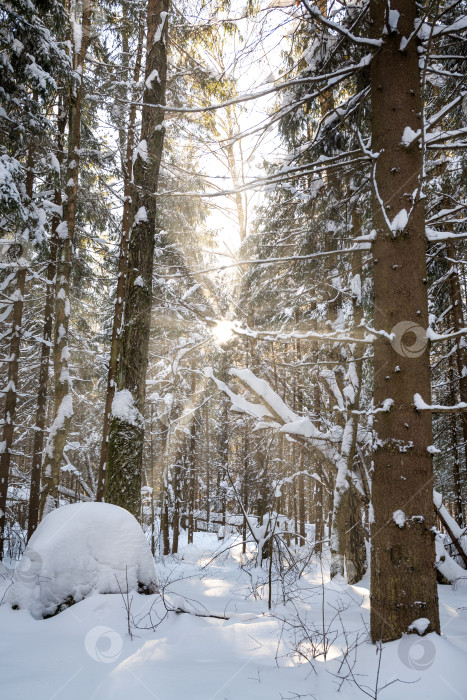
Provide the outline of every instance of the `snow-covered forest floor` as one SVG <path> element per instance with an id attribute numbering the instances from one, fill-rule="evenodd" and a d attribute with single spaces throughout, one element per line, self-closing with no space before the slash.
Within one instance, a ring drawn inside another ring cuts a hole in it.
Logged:
<path id="1" fill-rule="evenodd" d="M 442 637 L 410 635 L 382 646 L 382 654 L 368 641 L 369 609 L 369 580 L 351 586 L 335 579 L 329 581 L 327 556 L 302 563 L 306 566 L 301 577 L 273 575 L 272 610 L 268 610 L 268 571 L 242 566 L 241 546 L 232 539 L 219 543 L 215 534 L 196 532 L 193 546 L 183 541 L 178 555 L 165 557 L 158 565 L 159 583 L 164 594 L 165 606 L 160 595 L 94 594 L 50 619 L 34 620 L 28 610 L 13 610 L 7 603 L 0 607 L 0 652 L 2 660 L 1 697 L 10 700 L 85 700 L 93 698 L 119 700 L 215 700 L 283 700 L 378 697 L 387 700 L 404 697 L 429 700 L 453 700 L 467 697 L 467 586 L 439 586 Z M 2 573 L 0 600 L 10 584 L 9 561 Z M 187 609 L 188 614 L 166 611 L 170 607 Z"/>

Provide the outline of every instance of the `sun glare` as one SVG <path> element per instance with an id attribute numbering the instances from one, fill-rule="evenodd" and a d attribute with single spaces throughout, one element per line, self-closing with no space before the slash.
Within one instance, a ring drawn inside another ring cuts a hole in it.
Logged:
<path id="1" fill-rule="evenodd" d="M 226 320 L 220 320 L 215 325 L 212 330 L 215 340 L 218 345 L 222 345 L 226 343 L 231 339 L 233 332 L 233 322 Z"/>

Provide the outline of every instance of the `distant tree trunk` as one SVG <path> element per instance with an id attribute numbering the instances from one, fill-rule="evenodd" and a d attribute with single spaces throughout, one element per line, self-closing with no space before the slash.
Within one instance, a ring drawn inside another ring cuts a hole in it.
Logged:
<path id="1" fill-rule="evenodd" d="M 221 483 L 221 479 L 225 481 L 229 471 L 229 414 L 227 400 L 223 398 L 220 438 L 219 437 L 220 467 L 218 473 L 218 492 L 221 504 L 222 520 L 222 524 L 225 529 L 226 521 L 226 490 Z"/>
<path id="2" fill-rule="evenodd" d="M 48 265 L 46 275 L 46 282 L 43 331 L 39 375 L 39 383 L 36 412 L 31 471 L 31 478 L 28 517 L 28 526 L 27 539 L 29 539 L 37 527 L 39 520 L 41 473 L 47 406 L 49 376 L 50 350 L 52 342 L 53 316 L 55 296 L 55 284 L 57 249 L 57 228 L 61 220 L 59 215 L 55 212 L 52 222 Z M 66 123 L 66 115 L 63 104 L 63 100 L 59 98 L 57 126 L 58 135 L 57 144 L 57 159 L 61 167 L 63 160 L 63 139 Z M 57 183 L 54 194 L 54 203 L 58 209 L 62 204 L 60 173 L 56 173 Z"/>
<path id="3" fill-rule="evenodd" d="M 234 145 L 231 140 L 225 148 L 226 153 L 228 169 L 231 177 L 234 189 L 237 189 L 244 184 L 243 173 L 243 160 L 241 150 L 240 155 L 241 160 L 240 167 L 241 171 L 239 175 L 235 154 Z M 246 208 L 244 205 L 244 194 L 241 192 L 236 192 L 233 196 L 237 214 L 239 235 L 241 245 L 246 238 L 247 228 L 247 221 Z M 234 120 L 235 118 L 235 109 L 231 106 L 226 108 L 227 133 L 228 139 L 232 139 L 235 134 Z"/>
<path id="4" fill-rule="evenodd" d="M 170 421 L 167 425 L 163 425 L 162 430 L 162 443 L 164 446 L 164 455 L 163 462 L 164 466 L 161 470 L 160 491 L 161 491 L 160 508 L 161 519 L 160 526 L 161 531 L 160 552 L 164 555 L 170 554 L 170 530 L 169 507 L 169 451 L 170 429 Z"/>
<path id="5" fill-rule="evenodd" d="M 457 265 L 451 261 L 456 259 L 456 248 L 453 240 L 446 240 L 446 253 L 451 262 L 451 273 L 449 277 L 454 331 L 458 332 L 465 328 L 462 293 Z M 467 403 L 467 350 L 465 340 L 461 337 L 456 344 L 456 360 L 459 379 L 459 387 L 460 401 Z M 456 452 L 456 458 L 454 464 L 454 486 L 456 502 L 456 519 L 459 525 L 463 525 L 462 491 L 461 476 L 458 457 Z M 462 433 L 463 437 L 466 467 L 467 469 L 467 412 L 461 412 L 460 417 L 462 425 Z M 452 420 L 456 421 L 455 415 Z"/>
<path id="6" fill-rule="evenodd" d="M 248 513 L 249 507 L 249 452 L 250 448 L 249 439 L 248 428 L 243 431 L 243 455 L 242 464 L 243 468 L 242 491 L 242 501 L 245 512 Z M 246 554 L 246 547 L 247 529 L 248 525 L 246 515 L 244 515 L 242 522 L 242 553 Z"/>
<path id="7" fill-rule="evenodd" d="M 154 405 L 151 401 L 150 416 L 150 454 L 151 476 L 151 551 L 154 558 L 155 554 L 155 489 L 154 468 L 155 464 L 154 443 L 154 432 L 153 428 L 154 420 Z"/>
<path id="8" fill-rule="evenodd" d="M 364 505 L 369 503 L 370 491 L 363 465 L 361 465 L 361 473 L 362 491 L 366 494 L 364 499 L 354 486 L 352 475 L 354 468 L 359 423 L 358 415 L 346 421 L 344 435 L 348 431 L 349 447 L 345 454 L 346 464 L 346 482 L 341 489 L 337 489 L 334 496 L 333 537 L 337 535 L 337 549 L 331 572 L 345 575 L 349 583 L 355 583 L 362 578 L 366 569 L 367 561 L 365 542 L 365 533 L 362 523 L 362 513 Z M 362 385 L 362 358 L 364 354 L 364 344 L 355 344 L 349 359 L 349 387 L 354 395 L 348 402 L 346 408 L 350 411 L 359 410 Z M 363 334 L 360 324 L 363 319 L 360 276 L 361 264 L 361 253 L 354 253 L 352 257 L 352 297 L 353 325 L 355 337 L 361 338 Z M 353 213 L 353 225 L 354 237 L 360 235 L 361 222 L 359 216 Z M 337 563 L 336 570 L 332 570 Z"/>
<path id="9" fill-rule="evenodd" d="M 123 148 L 126 139 L 125 157 L 122 165 L 124 184 L 124 197 L 122 217 L 122 231 L 120 245 L 115 305 L 111 338 L 111 344 L 107 380 L 106 399 L 105 403 L 96 497 L 97 501 L 103 501 L 105 490 L 106 470 L 108 451 L 108 443 L 112 402 L 114 398 L 121 336 L 127 273 L 128 251 L 131 223 L 131 186 L 135 140 L 136 103 L 130 106 L 127 134 L 120 133 L 120 139 Z M 133 85 L 138 84 L 140 78 L 144 32 L 144 26 L 142 22 L 140 27 L 135 65 L 133 77 Z M 128 38 L 124 35 L 123 49 L 128 51 Z M 133 94 L 133 101 L 137 97 Z"/>
<path id="10" fill-rule="evenodd" d="M 295 480 L 293 480 L 292 485 L 292 497 L 293 507 L 294 529 L 294 542 L 296 546 L 301 542 L 298 537 L 299 531 L 298 515 L 297 502 L 297 486 Z M 296 452 L 295 445 L 293 445 L 293 464 L 296 465 L 295 452 Z"/>
<path id="11" fill-rule="evenodd" d="M 463 510 L 460 466 L 457 421 L 457 413 L 452 413 L 449 417 L 450 431 L 451 433 L 452 457 L 450 461 L 452 466 L 452 475 L 454 491 L 454 506 L 455 512 L 454 516 L 458 525 L 463 526 Z M 449 375 L 450 389 L 449 394 L 450 405 L 454 405 L 457 403 L 456 380 L 453 355 L 449 354 Z"/>
<path id="12" fill-rule="evenodd" d="M 118 367 L 117 386 L 119 392 L 130 392 L 132 403 L 130 408 L 131 420 L 122 413 L 112 415 L 109 440 L 106 501 L 125 507 L 137 518 L 140 512 L 144 424 L 143 420 L 152 299 L 152 284 L 156 221 L 156 199 L 153 195 L 157 189 L 165 130 L 164 123 L 164 111 L 152 105 L 165 104 L 167 61 L 166 39 L 169 0 L 148 0 L 147 13 L 147 48 L 145 82 L 142 113 L 141 140 L 136 150 L 136 158 L 133 168 L 132 206 L 131 211 L 132 225 L 128 259 L 128 275 L 125 296 L 123 329 Z"/>
<path id="13" fill-rule="evenodd" d="M 374 345 L 374 396 L 376 409 L 388 398 L 394 400 L 390 410 L 375 415 L 376 438 L 372 492 L 374 519 L 372 530 L 371 588 L 371 634 L 373 641 L 389 641 L 400 637 L 414 620 L 423 617 L 431 621 L 427 630 L 439 632 L 438 601 L 434 566 L 435 556 L 433 526 L 433 474 L 432 455 L 426 450 L 432 443 L 431 413 L 414 410 L 414 394 L 419 393 L 426 403 L 430 403 L 430 362 L 422 331 L 419 345 L 415 336 L 404 323 L 426 330 L 428 324 L 425 217 L 422 193 L 423 153 L 418 142 L 407 147 L 402 144 L 402 136 L 407 126 L 416 132 L 422 127 L 423 109 L 420 91 L 420 71 L 416 37 L 410 40 L 404 50 L 400 49 L 402 37 L 410 37 L 416 22 L 416 3 L 412 0 L 392 0 L 390 10 L 398 16 L 397 32 L 387 28 L 388 5 L 384 0 L 370 0 L 372 34 L 383 42 L 370 63 L 372 118 L 372 152 L 378 155 L 374 163 L 373 227 L 377 234 L 373 249 L 375 327 L 395 334 L 394 348 L 386 338 L 379 335 Z"/>
<path id="14" fill-rule="evenodd" d="M 11 450 L 13 443 L 18 392 L 18 382 L 19 362 L 22 328 L 22 321 L 27 263 L 22 254 L 22 247 L 14 245 L 18 248 L 16 286 L 10 298 L 13 303 L 7 379 L 2 442 L 0 446 L 1 453 L 0 458 L 0 561 L 3 557 L 6 520 L 6 508 L 8 492 L 9 476 L 11 457 Z"/>
<path id="15" fill-rule="evenodd" d="M 305 516 L 305 483 L 303 473 L 298 476 L 298 516 L 299 524 L 300 546 L 304 545 L 306 539 Z M 303 402 L 302 379 L 299 369 L 295 376 L 294 399 L 294 410 L 301 415 L 303 411 Z M 296 341 L 296 352 L 297 364 L 301 359 L 302 355 L 301 350 L 301 343 L 298 338 Z M 301 473 L 304 469 L 304 453 L 301 449 L 299 461 L 299 470 Z M 297 325 L 299 321 L 299 313 L 297 309 L 296 318 Z"/>
<path id="16" fill-rule="evenodd" d="M 322 548 L 324 536 L 323 504 L 323 491 L 321 481 L 316 481 L 314 493 L 315 505 L 315 544 L 314 548 L 315 552 L 319 554 L 322 553 Z"/>
<path id="17" fill-rule="evenodd" d="M 193 543 L 194 527 L 194 512 L 196 497 L 196 483 L 197 479 L 196 462 L 197 424 L 197 418 L 195 412 L 192 417 L 190 428 L 190 437 L 188 441 L 187 458 L 187 468 L 188 494 L 187 503 L 188 509 L 187 538 L 188 544 Z M 195 365 L 193 361 L 191 365 L 192 370 L 191 379 L 191 399 L 194 403 L 194 397 L 196 393 L 196 382 Z"/>
<path id="18" fill-rule="evenodd" d="M 160 508 L 161 518 L 161 525 L 160 523 L 161 535 L 160 550 L 163 555 L 168 555 L 170 552 L 170 527 L 169 514 L 168 491 L 168 475 L 166 470 L 163 470 L 161 477 L 161 504 Z"/>
<path id="19" fill-rule="evenodd" d="M 194 512 L 196 493 L 196 478 L 195 480 L 196 472 L 195 452 L 196 448 L 196 425 L 195 420 L 193 420 L 190 429 L 190 438 L 188 442 L 187 477 L 188 482 L 187 505 L 187 540 L 188 544 L 193 543 L 194 527 Z"/>
<path id="20" fill-rule="evenodd" d="M 324 536 L 324 500 L 323 487 L 321 481 L 316 481 L 314 490 L 315 506 L 315 552 L 321 555 Z M 314 410 L 318 412 L 321 406 L 321 396 L 319 384 L 316 381 L 314 388 L 313 403 L 314 401 Z"/>
<path id="21" fill-rule="evenodd" d="M 181 515 L 180 511 L 182 491 L 182 470 L 180 465 L 177 463 L 172 466 L 171 473 L 171 482 L 173 497 L 172 522 L 172 530 L 173 534 L 172 541 L 172 554 L 177 554 L 179 545 L 180 525 Z"/>
<path id="22" fill-rule="evenodd" d="M 71 382 L 69 371 L 69 354 L 68 337 L 70 306 L 69 292 L 71 279 L 72 257 L 76 217 L 80 154 L 81 107 L 83 92 L 83 72 L 91 25 L 91 0 L 85 0 L 82 17 L 80 45 L 73 44 L 73 67 L 79 83 L 71 86 L 69 100 L 69 124 L 65 197 L 63 207 L 63 218 L 56 231 L 58 238 L 54 330 L 53 345 L 54 379 L 54 417 L 46 443 L 42 474 L 42 490 L 40 502 L 40 517 L 59 506 L 58 490 L 63 453 L 73 413 Z"/>
<path id="23" fill-rule="evenodd" d="M 3 429 L 3 438 L 0 449 L 0 560 L 3 558 L 7 500 L 12 447 L 15 427 L 16 409 L 18 397 L 19 363 L 20 355 L 25 288 L 26 284 L 27 261 L 22 256 L 22 247 L 15 245 L 17 270 L 16 281 L 16 287 L 11 297 L 13 303 L 7 381 Z M 26 182 L 26 194 L 28 201 L 32 203 L 34 178 L 33 161 L 33 147 L 31 146 L 28 152 Z"/>
<path id="24" fill-rule="evenodd" d="M 209 526 L 210 521 L 211 497 L 211 486 L 210 484 L 211 480 L 210 457 L 210 441 L 209 418 L 209 402 L 206 402 L 205 407 L 205 436 L 206 458 L 206 520 Z"/>

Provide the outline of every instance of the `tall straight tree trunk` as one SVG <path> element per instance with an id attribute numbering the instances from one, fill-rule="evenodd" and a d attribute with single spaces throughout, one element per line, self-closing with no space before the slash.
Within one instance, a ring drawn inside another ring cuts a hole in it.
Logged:
<path id="1" fill-rule="evenodd" d="M 210 458 L 210 441 L 209 418 L 209 402 L 206 402 L 205 407 L 205 437 L 206 459 L 206 520 L 208 524 L 208 532 L 209 530 L 210 517 L 211 503 L 211 486 L 210 481 L 211 481 Z"/>
<path id="2" fill-rule="evenodd" d="M 187 441 L 187 462 L 188 496 L 187 500 L 188 520 L 188 527 L 187 538 L 188 544 L 193 543 L 194 529 L 195 522 L 194 515 L 196 496 L 197 466 L 196 461 L 197 423 L 196 413 L 194 414 L 190 426 L 190 437 Z M 194 364 L 192 361 L 191 395 L 193 403 L 196 392 L 196 377 Z"/>
<path id="3" fill-rule="evenodd" d="M 305 510 L 305 483 L 303 473 L 298 476 L 298 514 L 299 524 L 300 546 L 304 545 L 306 541 Z M 303 408 L 303 392 L 302 388 L 303 384 L 300 370 L 298 369 L 295 377 L 294 398 L 294 410 L 302 416 Z M 302 357 L 300 339 L 296 339 L 296 351 L 297 365 Z M 304 472 L 304 453 L 302 449 L 300 452 L 299 467 L 300 472 Z M 296 318 L 297 325 L 299 320 L 299 313 L 297 309 Z"/>
<path id="4" fill-rule="evenodd" d="M 152 105 L 165 104 L 165 95 L 167 68 L 167 52 L 166 43 L 169 0 L 148 0 L 147 13 L 147 52 L 141 128 L 141 140 L 136 149 L 136 158 L 133 169 L 132 205 L 131 210 L 132 225 L 128 259 L 128 274 L 125 292 L 124 319 L 117 378 L 118 391 L 114 398 L 109 439 L 106 501 L 125 507 L 138 519 L 140 513 L 142 461 L 144 430 L 143 419 L 152 298 L 152 284 L 156 221 L 156 201 L 154 194 L 157 189 L 165 130 L 163 122 L 165 112 Z"/>
<path id="5" fill-rule="evenodd" d="M 456 413 L 452 413 L 449 417 L 452 451 L 452 456 L 450 460 L 452 471 L 452 475 L 454 490 L 454 516 L 457 522 L 461 527 L 463 524 L 463 507 L 460 468 L 457 422 L 457 417 Z M 449 398 L 451 405 L 457 404 L 456 380 L 453 355 L 449 355 L 449 381 L 450 385 Z"/>
<path id="6" fill-rule="evenodd" d="M 397 32 L 386 26 L 388 6 L 385 0 L 370 0 L 371 25 L 375 37 L 382 38 L 382 46 L 372 59 L 370 70 L 372 114 L 372 152 L 377 155 L 374 163 L 373 227 L 377 233 L 373 249 L 375 327 L 394 334 L 393 345 L 381 335 L 376 339 L 374 353 L 374 390 L 375 406 L 380 408 L 385 398 L 393 401 L 390 410 L 375 415 L 376 442 L 372 493 L 374 516 L 372 528 L 371 589 L 371 634 L 373 641 L 395 639 L 406 633 L 412 621 L 423 617 L 430 621 L 427 631 L 439 631 L 438 601 L 434 566 L 435 556 L 433 526 L 433 473 L 432 456 L 427 449 L 432 443 L 431 413 L 415 410 L 414 395 L 419 393 L 425 402 L 430 403 L 430 359 L 422 331 L 417 335 L 406 329 L 426 329 L 428 325 L 425 222 L 424 201 L 422 195 L 423 153 L 418 142 L 407 147 L 402 144 L 403 133 L 408 126 L 415 132 L 422 128 L 423 108 L 421 99 L 419 57 L 415 37 L 401 50 L 401 38 L 412 35 L 416 14 L 415 0 L 391 0 L 391 11 L 398 19 Z"/>
<path id="7" fill-rule="evenodd" d="M 123 167 L 124 187 L 124 198 L 122 218 L 122 232 L 120 244 L 115 305 L 112 330 L 103 425 L 96 498 L 97 502 L 103 500 L 105 491 L 106 469 L 108 452 L 108 443 L 112 402 L 114 397 L 122 327 L 128 255 L 131 221 L 131 195 L 132 163 L 135 140 L 136 105 L 134 101 L 137 96 L 133 95 L 133 102 L 129 110 L 128 129 Z M 140 78 L 144 32 L 144 26 L 141 22 L 133 79 L 133 85 L 137 84 Z M 125 135 L 119 134 L 123 147 Z M 128 40 L 124 46 L 128 50 Z"/>
<path id="8" fill-rule="evenodd" d="M 42 490 L 40 502 L 40 517 L 58 507 L 58 491 L 63 453 L 73 414 L 71 379 L 69 373 L 69 355 L 68 336 L 70 305 L 69 295 L 76 215 L 80 154 L 81 108 L 83 92 L 83 71 L 91 24 L 91 0 L 85 0 L 83 10 L 79 43 L 73 44 L 73 65 L 77 82 L 71 86 L 69 101 L 69 123 L 66 183 L 63 211 L 63 218 L 56 231 L 58 240 L 53 349 L 54 375 L 54 417 L 45 448 L 42 476 Z"/>
<path id="9" fill-rule="evenodd" d="M 161 474 L 160 488 L 161 492 L 160 508 L 161 518 L 160 528 L 161 532 L 160 550 L 163 555 L 166 555 L 170 553 L 170 528 L 169 515 L 168 492 L 168 463 L 167 463 Z M 170 428 L 165 428 L 163 435 L 163 444 L 165 444 L 165 459 L 168 460 L 168 445 Z"/>
<path id="10" fill-rule="evenodd" d="M 172 530 L 173 534 L 172 543 L 172 554 L 178 553 L 180 529 L 180 510 L 182 490 L 182 470 L 180 464 L 174 464 L 171 470 L 171 481 L 173 497 L 172 522 Z"/>
<path id="11" fill-rule="evenodd" d="M 348 448 L 340 453 L 346 457 L 342 463 L 343 471 L 336 481 L 341 483 L 340 487 L 336 484 L 332 525 L 331 552 L 333 556 L 331 568 L 331 575 L 338 573 L 346 576 L 348 582 L 354 584 L 363 577 L 367 563 L 364 530 L 362 524 L 362 508 L 364 501 L 354 485 L 352 475 L 356 453 L 359 424 L 358 414 L 345 422 L 343 443 L 348 439 Z M 349 349 L 348 367 L 349 383 L 347 388 L 352 390 L 346 409 L 351 412 L 359 410 L 362 387 L 362 360 L 364 353 L 364 346 L 358 343 Z M 360 273 L 362 260 L 361 253 L 356 253 L 351 256 L 353 326 L 355 337 L 361 338 L 364 332 L 360 325 L 363 318 Z M 369 504 L 370 494 L 363 465 L 361 465 L 361 473 L 362 489 Z M 352 218 L 355 238 L 360 234 L 361 223 L 359 216 L 354 212 Z"/>
<path id="12" fill-rule="evenodd" d="M 47 404 L 50 356 L 50 350 L 52 338 L 54 304 L 55 296 L 55 286 L 54 282 L 56 271 L 57 243 L 57 228 L 61 220 L 59 214 L 55 213 L 53 218 L 49 254 L 49 260 L 46 275 L 46 281 L 43 334 L 40 363 L 39 378 L 31 470 L 31 480 L 28 513 L 28 526 L 27 539 L 29 540 L 39 523 L 40 486 Z M 57 158 L 60 165 L 63 161 L 63 138 L 66 122 L 66 115 L 63 105 L 63 100 L 59 99 L 57 126 L 58 133 L 57 146 Z M 58 172 L 54 198 L 54 203 L 58 209 L 62 206 L 62 200 L 60 176 Z"/>
<path id="13" fill-rule="evenodd" d="M 22 250 L 20 246 L 20 255 L 17 261 L 16 287 L 10 298 L 13 304 L 10 343 L 8 361 L 8 370 L 5 402 L 3 432 L 2 443 L 0 443 L 0 559 L 3 560 L 6 517 L 6 509 L 11 458 L 11 450 L 13 443 L 18 392 L 19 357 L 21 341 L 22 323 L 27 263 L 22 254 Z"/>
<path id="14" fill-rule="evenodd" d="M 454 322 L 454 330 L 458 332 L 465 328 L 462 294 L 457 264 L 451 262 L 450 286 L 451 300 L 453 309 L 452 314 Z M 465 339 L 461 337 L 457 342 L 456 347 L 456 360 L 459 379 L 459 386 L 460 402 L 467 402 L 467 350 Z M 454 474 L 454 484 L 456 496 L 456 519 L 459 525 L 463 525 L 463 520 L 462 499 L 461 494 L 462 490 L 461 477 L 457 455 L 456 456 Z M 461 418 L 466 466 L 467 468 L 467 412 L 461 412 L 460 416 Z M 456 259 L 456 248 L 453 240 L 446 240 L 446 252 L 448 257 L 451 261 Z"/>
<path id="15" fill-rule="evenodd" d="M 8 493 L 9 475 L 11 459 L 11 451 L 14 435 L 16 411 L 18 396 L 19 362 L 20 353 L 25 289 L 26 283 L 27 262 L 22 255 L 22 248 L 20 245 L 16 263 L 17 264 L 16 287 L 11 297 L 13 308 L 8 365 L 8 378 L 6 390 L 2 443 L 0 443 L 0 560 L 3 559 L 6 518 L 6 508 Z M 33 167 L 33 146 L 28 151 L 26 182 L 26 195 L 30 203 L 33 197 L 34 172 Z M 37 99 L 36 94 L 33 99 Z"/>
<path id="16" fill-rule="evenodd" d="M 314 490 L 315 508 L 315 542 L 314 551 L 321 555 L 323 547 L 324 531 L 323 508 L 323 491 L 321 481 L 316 481 Z"/>

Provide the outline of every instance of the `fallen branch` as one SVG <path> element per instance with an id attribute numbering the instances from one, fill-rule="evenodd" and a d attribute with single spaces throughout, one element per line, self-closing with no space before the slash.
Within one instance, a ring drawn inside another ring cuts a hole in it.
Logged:
<path id="1" fill-rule="evenodd" d="M 463 561 L 467 570 L 467 553 L 464 549 L 460 539 L 466 531 L 461 529 L 450 515 L 445 507 L 442 503 L 442 496 L 434 490 L 434 505 L 435 511 L 440 519 L 442 524 Z"/>

